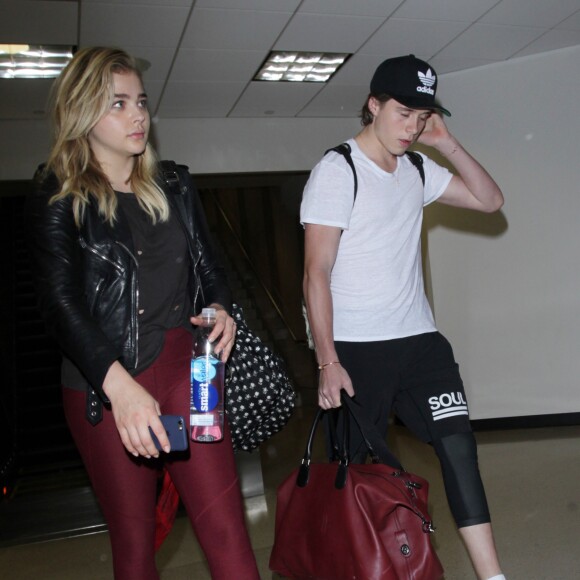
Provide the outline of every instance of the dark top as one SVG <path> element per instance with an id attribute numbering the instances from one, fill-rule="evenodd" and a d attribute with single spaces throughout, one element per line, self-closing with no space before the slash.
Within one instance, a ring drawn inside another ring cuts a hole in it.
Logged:
<path id="1" fill-rule="evenodd" d="M 153 362 L 162 350 L 165 330 L 181 326 L 190 329 L 189 315 L 190 307 L 187 289 L 188 275 L 191 268 L 186 239 L 174 213 L 170 211 L 170 216 L 167 222 L 153 224 L 150 217 L 142 210 L 134 194 L 118 193 L 118 199 L 122 210 L 128 219 L 134 245 L 135 254 L 138 264 L 138 283 L 139 291 L 138 306 L 139 328 L 139 365 L 131 373 L 135 375 L 142 371 Z"/>

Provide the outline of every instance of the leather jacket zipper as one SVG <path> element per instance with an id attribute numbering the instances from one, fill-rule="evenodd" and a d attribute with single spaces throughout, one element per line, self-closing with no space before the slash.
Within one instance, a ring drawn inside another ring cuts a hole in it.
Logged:
<path id="1" fill-rule="evenodd" d="M 138 368 L 139 358 L 139 350 L 138 346 L 139 342 L 139 325 L 138 321 L 139 301 L 139 288 L 136 282 L 137 277 L 136 275 L 132 277 L 131 283 L 134 297 L 135 297 L 134 321 L 135 335 L 135 343 L 134 347 L 135 351 L 135 357 L 134 368 Z M 126 251 L 135 264 L 135 270 L 138 271 L 139 267 L 137 259 L 126 245 L 118 241 L 114 242 L 120 247 Z"/>
<path id="2" fill-rule="evenodd" d="M 107 262 L 113 266 L 117 270 L 122 273 L 124 273 L 125 269 L 117 263 L 106 256 L 93 247 L 87 244 L 83 237 L 79 237 L 79 243 L 82 248 L 87 250 L 91 252 L 97 256 L 101 259 Z"/>

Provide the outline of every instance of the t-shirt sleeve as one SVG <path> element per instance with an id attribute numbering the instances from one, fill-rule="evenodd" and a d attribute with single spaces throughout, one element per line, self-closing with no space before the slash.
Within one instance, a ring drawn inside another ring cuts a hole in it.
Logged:
<path id="1" fill-rule="evenodd" d="M 445 191 L 453 176 L 453 173 L 446 168 L 438 164 L 426 156 L 422 154 L 421 155 L 424 161 L 423 165 L 425 170 L 424 204 L 427 205 L 437 200 Z"/>
<path id="2" fill-rule="evenodd" d="M 307 223 L 338 227 L 342 229 L 348 229 L 354 201 L 354 176 L 345 159 L 339 154 L 333 152 L 328 154 L 314 167 L 304 189 L 300 212 L 300 221 L 302 225 Z"/>

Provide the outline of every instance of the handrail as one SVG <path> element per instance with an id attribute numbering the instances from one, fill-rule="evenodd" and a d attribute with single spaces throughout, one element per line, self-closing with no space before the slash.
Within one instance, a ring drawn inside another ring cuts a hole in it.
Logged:
<path id="1" fill-rule="evenodd" d="M 265 283 L 256 267 L 254 265 L 249 255 L 244 246 L 243 242 L 236 232 L 231 222 L 219 201 L 215 193 L 213 188 L 208 188 L 204 190 L 209 192 L 216 207 L 223 220 L 227 226 L 235 241 L 250 267 L 263 290 L 266 294 L 270 302 L 278 314 L 293 340 L 297 342 L 297 338 L 292 330 L 287 320 L 277 302 Z"/>

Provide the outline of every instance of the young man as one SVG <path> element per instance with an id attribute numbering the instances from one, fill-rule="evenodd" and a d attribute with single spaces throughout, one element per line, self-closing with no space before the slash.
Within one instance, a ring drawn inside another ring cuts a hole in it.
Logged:
<path id="1" fill-rule="evenodd" d="M 485 494 L 478 469 L 476 443 L 471 430 L 464 389 L 450 344 L 437 330 L 424 290 L 420 242 L 423 207 L 433 201 L 484 212 L 496 212 L 503 204 L 502 192 L 492 178 L 447 129 L 439 113 L 450 114 L 435 102 L 437 77 L 431 65 L 411 55 L 385 60 L 376 70 L 362 114 L 363 131 L 348 141 L 359 182 L 355 200 L 353 172 L 342 155 L 331 151 L 316 165 L 305 188 L 301 209 L 301 221 L 305 227 L 305 264 L 304 291 L 320 372 L 318 396 L 322 409 L 338 408 L 342 389 L 365 407 L 377 428 L 386 436 L 389 415 L 392 410 L 421 439 L 432 444 L 440 460 L 449 504 L 479 579 L 504 580 L 497 558 Z M 454 164 L 457 176 L 422 155 L 425 180 L 405 152 L 416 142 L 432 147 Z M 359 436 L 351 435 L 351 458 L 362 463 L 367 453 Z M 440 397 L 452 403 L 452 412 L 441 414 L 435 410 Z"/>

